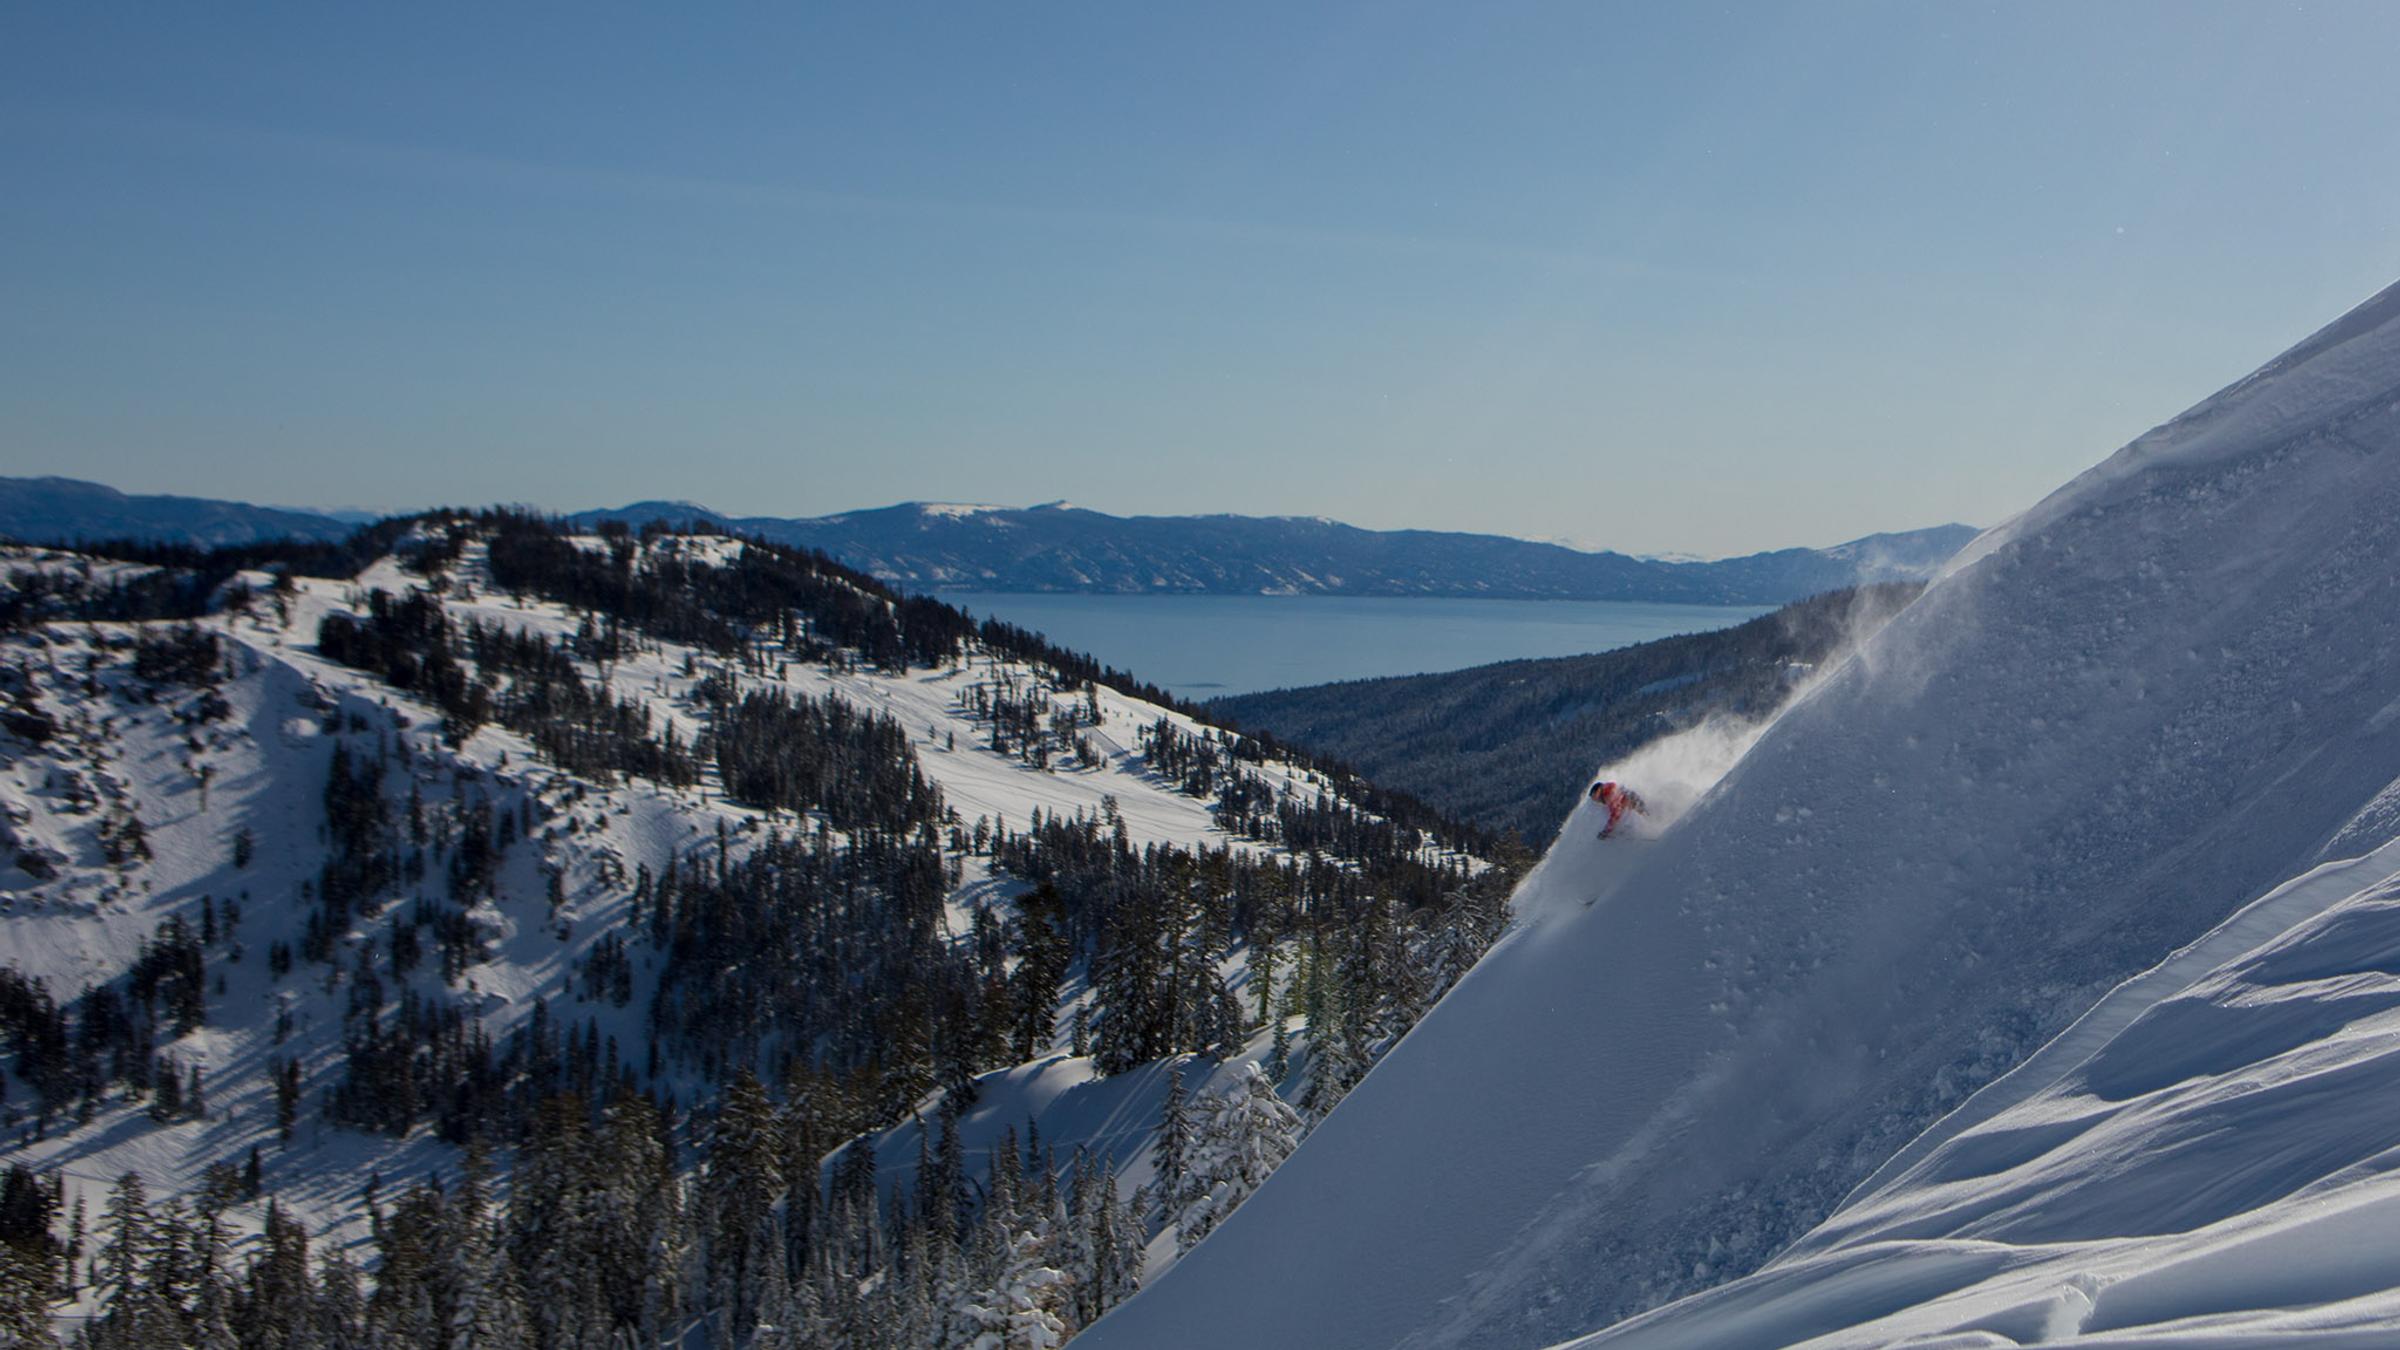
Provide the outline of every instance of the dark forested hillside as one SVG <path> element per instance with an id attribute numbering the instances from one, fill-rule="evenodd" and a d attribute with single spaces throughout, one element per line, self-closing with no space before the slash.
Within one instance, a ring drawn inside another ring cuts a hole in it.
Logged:
<path id="1" fill-rule="evenodd" d="M 1728 630 L 1671 638 L 1593 655 L 1515 661 L 1445 673 L 1354 681 L 1222 698 L 1208 705 L 1220 717 L 1351 764 L 1376 781 L 1493 831 L 1514 830 L 1530 842 L 1543 843 L 1573 805 L 1584 775 L 1650 741 L 1714 713 L 1761 716 L 1782 703 L 1796 678 L 1914 598 L 1921 586 L 1892 583 L 1819 595 Z"/>

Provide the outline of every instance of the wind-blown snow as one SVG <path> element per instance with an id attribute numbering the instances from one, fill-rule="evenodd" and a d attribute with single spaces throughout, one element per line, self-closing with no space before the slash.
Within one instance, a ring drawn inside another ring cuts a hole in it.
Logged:
<path id="1" fill-rule="evenodd" d="M 1519 896 L 1531 917 L 1377 1068 L 1252 1202 L 1165 1278 L 1088 1333 L 1092 1346 L 1538 1346 L 1752 1271 L 1808 1230 L 1915 1135 L 2066 1027 L 2112 987 L 2209 931 L 2242 905 L 2368 838 L 2400 769 L 2400 453 L 2400 289 L 2395 287 L 2205 404 L 2146 436 L 1970 549 L 1942 580 L 1769 729 L 1729 775 L 1654 844 L 1599 844 L 1583 811 Z M 2052 1278 L 2006 1321 L 1941 1344 L 1990 1347 L 2194 1310 L 2243 1267 L 2223 1253 L 2135 1296 Z M 1851 1299 L 1897 1307 L 2003 1275 L 2037 1258 L 2012 1247 L 1929 1240 L 1888 1261 L 1855 1245 L 1822 1256 Z M 2365 994 L 2283 1023 L 2192 1012 L 2168 1045 L 2204 1044 L 2246 1019 L 2265 1029 L 2172 1071 L 2222 1076 L 2383 1009 Z M 2356 1254 L 2330 1263 L 2322 1297 L 2379 1297 L 2396 1279 Z M 2319 1235 L 2354 1244 L 2389 1227 L 2389 1200 L 2363 1200 Z M 1805 1329 L 1769 1322 L 1725 1345 L 1787 1345 Z M 2134 1077 L 2081 1090 L 2140 1095 L 2169 1085 Z M 2290 1246 L 2264 1210 L 2256 1253 Z"/>

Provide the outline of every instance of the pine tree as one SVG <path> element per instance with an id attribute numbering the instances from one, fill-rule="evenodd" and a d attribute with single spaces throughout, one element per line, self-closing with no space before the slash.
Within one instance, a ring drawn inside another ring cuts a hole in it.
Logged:
<path id="1" fill-rule="evenodd" d="M 317 1350 L 363 1350 L 366 1344 L 366 1302 L 362 1294 L 359 1270 L 345 1252 L 336 1246 L 322 1260 L 314 1309 L 313 1329 Z"/>
<path id="2" fill-rule="evenodd" d="M 780 1243 L 762 1249 L 761 1237 L 786 1189 L 778 1115 L 759 1080 L 744 1068 L 729 1087 L 710 1137 L 704 1195 L 709 1217 L 708 1253 L 711 1294 L 738 1333 L 746 1333 L 755 1318 L 760 1259 L 769 1254 L 779 1263 L 783 1258 Z"/>
<path id="3" fill-rule="evenodd" d="M 1369 1065 L 1367 1045 L 1371 1016 L 1367 1004 L 1370 997 L 1358 965 L 1344 962 L 1335 978 L 1329 980 L 1323 1021 L 1311 1020 L 1308 1027 L 1308 1054 L 1309 1085 L 1303 1102 L 1311 1118 L 1320 1122 L 1365 1074 Z"/>
<path id="4" fill-rule="evenodd" d="M 1071 949 L 1063 931 L 1066 909 L 1053 884 L 1045 881 L 1032 894 L 1020 900 L 1016 938 L 1018 964 L 1013 977 L 1012 1003 L 1016 1013 L 1011 1049 L 1014 1059 L 1020 1062 L 1035 1059 L 1049 1048 L 1054 1035 L 1058 993 L 1071 960 Z"/>
<path id="5" fill-rule="evenodd" d="M 1071 1278 L 1048 1262 L 1044 1243 L 1039 1234 L 1021 1233 L 1006 1247 L 988 1284 L 963 1300 L 948 1343 L 969 1350 L 1053 1350 L 1065 1341 L 1069 1326 L 1060 1313 L 1067 1307 Z"/>
<path id="6" fill-rule="evenodd" d="M 1106 919 L 1091 979 L 1095 1016 L 1092 1053 L 1102 1073 L 1121 1073 L 1172 1052 L 1175 1047 L 1174 973 L 1169 967 L 1164 939 L 1174 928 L 1174 918 L 1153 905 L 1122 905 Z"/>
<path id="7" fill-rule="evenodd" d="M 0 1244 L 47 1268 L 60 1262 L 62 1249 L 50 1230 L 59 1202 L 54 1185 L 41 1179 L 21 1162 L 10 1166 L 4 1177 L 0 1177 Z"/>
<path id="8" fill-rule="evenodd" d="M 161 1310 L 161 1325 L 181 1330 L 193 1308 L 198 1290 L 197 1265 L 187 1209 L 179 1197 L 169 1196 L 153 1209 L 151 1259 L 143 1277 L 150 1298 Z"/>
<path id="9" fill-rule="evenodd" d="M 762 1336 L 772 1339 L 781 1335 L 780 1328 L 792 1318 L 792 1291 L 786 1268 L 784 1235 L 779 1219 L 771 1213 L 751 1239 L 748 1261 L 755 1273 L 752 1318 L 754 1347 Z"/>
<path id="10" fill-rule="evenodd" d="M 229 1308 L 230 1300 L 212 1275 L 201 1292 L 199 1302 L 191 1317 L 190 1344 L 193 1350 L 244 1350 L 243 1343 L 234 1331 Z"/>
<path id="11" fill-rule="evenodd" d="M 138 1173 L 129 1171 L 121 1175 L 113 1187 L 104 1212 L 101 1245 L 98 1255 L 97 1285 L 109 1343 L 116 1345 L 141 1345 L 153 1316 L 144 1276 L 154 1258 L 153 1222 L 143 1181 Z"/>
<path id="12" fill-rule="evenodd" d="M 1272 941 L 1262 933 L 1253 931 L 1246 958 L 1257 1000 L 1257 1022 L 1263 1025 L 1273 1020 L 1277 1006 L 1276 997 L 1276 955 Z"/>
<path id="13" fill-rule="evenodd" d="M 516 1263 L 487 1241 L 484 1250 L 495 1254 L 495 1268 L 483 1288 L 466 1335 L 453 1340 L 453 1350 L 522 1350 L 535 1344 Z"/>
<path id="14" fill-rule="evenodd" d="M 408 1347 L 440 1344 L 443 1325 L 436 1302 L 438 1245 L 447 1226 L 441 1193 L 428 1186 L 418 1186 L 404 1196 L 384 1222 L 373 1294 L 367 1304 L 367 1336 L 375 1346 Z"/>
<path id="15" fill-rule="evenodd" d="M 262 1237 L 263 1250 L 251 1267 L 249 1278 L 250 1288 L 244 1320 L 260 1343 L 272 1345 L 301 1345 L 312 1321 L 312 1285 L 308 1261 L 308 1240 L 304 1229 L 277 1203 L 269 1202 Z"/>
<path id="16" fill-rule="evenodd" d="M 1189 1179 L 1188 1165 L 1191 1142 L 1191 1128 L 1181 1065 L 1171 1071 L 1154 1153 L 1161 1212 L 1171 1215 L 1180 1208 Z"/>
<path id="17" fill-rule="evenodd" d="M 1141 1281 L 1144 1243 L 1141 1229 L 1127 1200 L 1121 1195 L 1115 1176 L 1104 1168 L 1097 1171 L 1093 1212 L 1093 1317 L 1103 1314 L 1137 1292 Z"/>
<path id="18" fill-rule="evenodd" d="M 62 1245 L 52 1234 L 52 1221 L 59 1207 L 60 1191 L 21 1163 L 12 1165 L 0 1182 L 0 1346 L 55 1347 L 50 1325 L 50 1305 L 63 1286 L 73 1283 L 73 1264 L 80 1247 L 82 1209 L 79 1197 L 70 1242 Z"/>
<path id="19" fill-rule="evenodd" d="M 591 1144 L 580 1099 L 555 1096 L 541 1105 L 513 1178 L 509 1220 L 510 1247 L 525 1275 L 533 1323 L 543 1345 L 580 1345 L 585 1292 L 595 1283 L 590 1187 L 599 1179 L 591 1174 Z"/>
<path id="20" fill-rule="evenodd" d="M 513 1350 L 522 1340 L 522 1307 L 507 1307 L 511 1294 L 502 1287 L 502 1262 L 493 1242 L 491 1224 L 491 1165 L 487 1149 L 478 1138 L 468 1144 L 456 1187 L 441 1215 L 441 1244 L 432 1281 L 447 1330 L 447 1344 L 457 1350 Z"/>
<path id="21" fill-rule="evenodd" d="M 217 1163 L 204 1171 L 201 1187 L 193 1195 L 194 1221 L 190 1229 L 189 1324 L 194 1341 L 210 1345 L 213 1350 L 234 1350 L 229 1312 L 234 1298 L 224 1260 L 229 1236 L 222 1212 L 237 1194 L 238 1180 L 229 1166 Z"/>
<path id="22" fill-rule="evenodd" d="M 291 1143 L 296 1125 L 301 1092 L 301 1070 L 297 1059 L 278 1059 L 271 1061 L 269 1072 L 274 1084 L 278 1143 L 287 1146 Z"/>
<path id="23" fill-rule="evenodd" d="M 658 1342 L 682 1314 L 681 1283 L 677 1275 L 688 1254 L 681 1186 L 665 1141 L 668 1122 L 646 1096 L 629 1095 L 610 1110 L 599 1139 L 603 1181 L 597 1196 L 600 1286 L 609 1293 L 614 1320 L 649 1345 Z"/>
<path id="24" fill-rule="evenodd" d="M 56 1350 L 57 1343 L 51 1329 L 51 1300 L 56 1284 L 46 1264 L 17 1246 L 0 1243 L 0 1344 L 30 1350 Z"/>
<path id="25" fill-rule="evenodd" d="M 153 1072 L 155 1087 L 150 1112 L 153 1121 L 166 1123 L 184 1119 L 184 1096 L 183 1081 L 171 1059 L 163 1061 Z"/>
<path id="26" fill-rule="evenodd" d="M 1230 1088 L 1204 1098 L 1191 1194 L 1176 1222 L 1179 1251 L 1188 1251 L 1252 1194 L 1299 1144 L 1306 1128 L 1302 1118 L 1276 1094 L 1272 1084 L 1256 1065 L 1246 1065 Z"/>
<path id="27" fill-rule="evenodd" d="M 1291 1014 L 1288 991 L 1286 997 L 1277 1002 L 1270 1014 L 1271 1032 L 1270 1052 L 1266 1065 L 1266 1072 L 1273 1081 L 1281 1084 L 1290 1074 L 1291 1044 L 1289 1023 Z"/>

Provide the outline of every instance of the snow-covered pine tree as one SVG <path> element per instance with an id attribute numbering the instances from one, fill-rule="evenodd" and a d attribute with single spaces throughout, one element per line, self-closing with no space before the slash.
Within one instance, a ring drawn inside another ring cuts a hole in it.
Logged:
<path id="1" fill-rule="evenodd" d="M 1069 1276 L 1048 1263 L 1043 1238 L 1034 1232 L 1023 1232 L 1007 1247 L 999 1270 L 989 1286 L 969 1296 L 953 1324 L 945 1346 L 959 1350 L 1053 1350 L 1065 1342 L 1069 1328 L 1061 1314 L 1068 1301 Z"/>
<path id="2" fill-rule="evenodd" d="M 1307 1129 L 1301 1116 L 1277 1095 L 1272 1084 L 1255 1064 L 1247 1065 L 1229 1088 L 1202 1098 L 1190 1197 L 1176 1221 L 1178 1252 L 1187 1251 L 1216 1228 L 1237 1207 L 1296 1149 Z"/>
<path id="3" fill-rule="evenodd" d="M 1481 910 L 1463 898 L 1457 898 L 1444 914 L 1436 930 L 1423 940 L 1412 966 L 1422 972 L 1412 1016 L 1421 1016 L 1466 973 L 1489 945 L 1492 938 L 1481 931 Z"/>
<path id="4" fill-rule="evenodd" d="M 1351 1015 L 1348 1010 L 1353 991 L 1345 984 L 1339 998 L 1329 1000 L 1334 1014 L 1325 1022 L 1312 1021 L 1307 1028 L 1309 1085 L 1302 1102 L 1311 1120 L 1321 1121 L 1368 1070 L 1369 1059 L 1364 1039 L 1366 1018 Z"/>
<path id="5" fill-rule="evenodd" d="M 1079 1148 L 1069 1167 L 1070 1184 L 1060 1203 L 1055 1260 L 1072 1278 L 1069 1296 L 1075 1326 L 1087 1326 L 1139 1288 L 1144 1237 L 1139 1222 L 1119 1190 L 1115 1177 L 1100 1159 Z"/>
<path id="6" fill-rule="evenodd" d="M 1002 1140 L 989 1154 L 982 1216 L 987 1222 L 996 1218 L 1003 1226 L 1012 1230 L 1020 1226 L 1024 1202 L 1025 1181 L 1016 1130 L 1013 1125 L 1004 1128 Z"/>
<path id="7" fill-rule="evenodd" d="M 1094 1248 L 1095 1318 L 1132 1296 L 1140 1287 L 1142 1277 L 1144 1236 L 1129 1203 L 1120 1192 L 1115 1175 L 1102 1166 L 1097 1173 Z"/>

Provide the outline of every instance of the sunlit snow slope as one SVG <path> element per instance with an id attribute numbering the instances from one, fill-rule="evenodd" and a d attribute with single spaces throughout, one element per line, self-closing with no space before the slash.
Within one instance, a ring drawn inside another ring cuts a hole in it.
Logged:
<path id="1" fill-rule="evenodd" d="M 2400 842 L 2360 858 L 2313 868 L 2106 998 L 2070 1030 L 1911 1145 L 1829 1220 L 1763 1271 L 1600 1333 L 1590 1350 L 1745 1350 L 2053 1344 L 2389 1346 L 2400 1342 L 2400 1277 L 2389 1257 L 2400 1228 L 2400 1111 Z"/>
<path id="2" fill-rule="evenodd" d="M 1166 1278 L 1086 1335 L 1093 1346 L 1526 1346 L 1556 1341 L 1752 1270 L 1813 1226 L 1925 1127 L 2090 1009 L 2102 995 L 2291 877 L 2388 841 L 2400 756 L 2400 287 L 2110 459 L 1982 542 L 1851 661 L 1781 719 L 1720 785 L 1654 845 L 1597 845 L 1582 815 L 1520 894 L 1524 924 L 1382 1063 L 1251 1203 Z M 2014 1344 L 1979 1332 L 1959 1346 Z"/>

